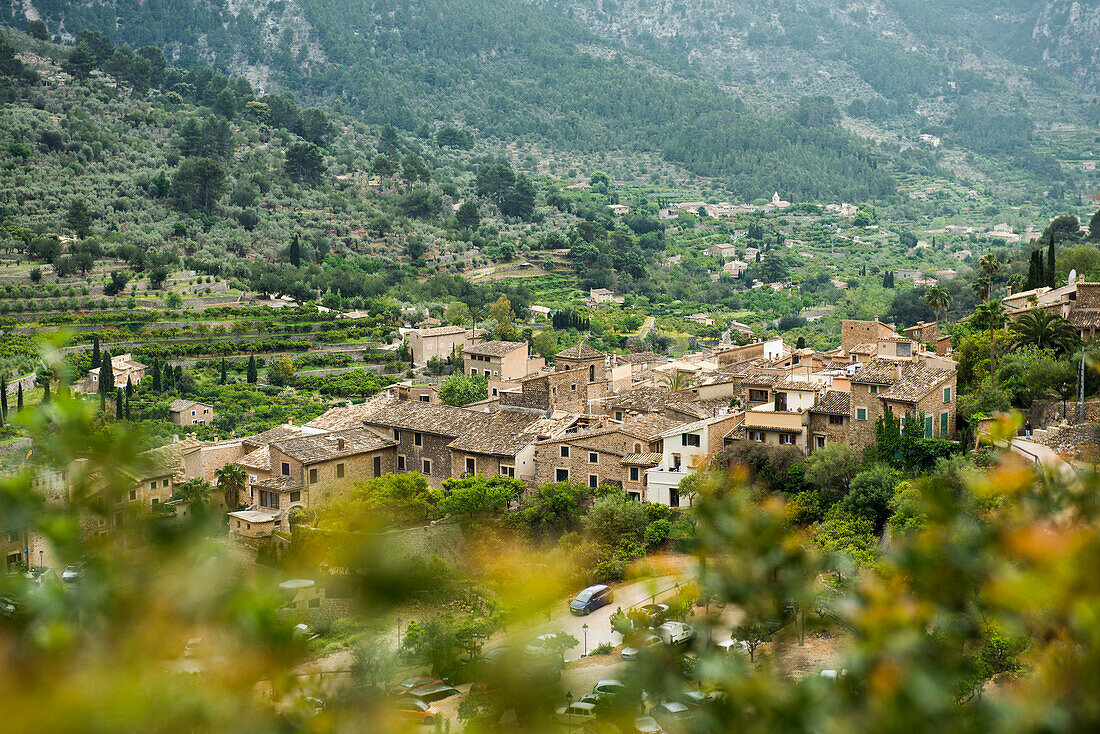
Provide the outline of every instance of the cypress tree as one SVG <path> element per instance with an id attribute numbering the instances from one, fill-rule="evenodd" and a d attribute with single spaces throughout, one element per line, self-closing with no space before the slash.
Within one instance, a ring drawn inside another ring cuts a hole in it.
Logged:
<path id="1" fill-rule="evenodd" d="M 50 381 L 48 373 L 44 383 L 44 391 L 43 395 L 42 404 L 49 404 L 51 400 L 50 391 Z"/>
<path id="2" fill-rule="evenodd" d="M 289 249 L 289 256 L 290 264 L 296 268 L 300 266 L 300 244 L 298 235 L 296 235 Z"/>
<path id="3" fill-rule="evenodd" d="M 182 380 L 183 370 L 181 365 L 177 365 L 174 369 L 173 380 L 174 387 L 178 390 L 182 384 Z"/>
<path id="4" fill-rule="evenodd" d="M 124 412 L 126 420 L 131 420 L 130 403 L 129 397 L 127 397 L 124 408 Z"/>
<path id="5" fill-rule="evenodd" d="M 250 355 L 249 362 L 248 362 L 246 379 L 248 383 L 255 384 L 258 378 L 257 373 L 256 363 L 254 355 Z"/>
<path id="6" fill-rule="evenodd" d="M 127 376 L 127 380 L 125 388 L 125 394 L 128 401 L 132 395 L 133 389 L 132 382 L 130 376 Z"/>
<path id="7" fill-rule="evenodd" d="M 7 382 L 6 377 L 0 377 L 0 425 L 3 425 L 7 417 L 8 412 L 7 391 Z"/>
<path id="8" fill-rule="evenodd" d="M 1051 231 L 1047 254 L 1046 273 L 1046 285 L 1051 288 L 1055 287 L 1055 244 L 1053 231 Z"/>
<path id="9" fill-rule="evenodd" d="M 101 360 L 99 337 L 97 333 L 93 335 L 93 346 L 91 363 L 94 367 L 99 364 Z"/>
<path id="10" fill-rule="evenodd" d="M 121 388 L 116 390 L 115 402 L 116 420 L 121 420 L 123 416 L 123 392 Z"/>
<path id="11" fill-rule="evenodd" d="M 227 367 L 225 358 L 223 357 L 221 361 L 220 380 L 220 385 L 227 385 Z"/>
<path id="12" fill-rule="evenodd" d="M 163 382 L 165 390 L 171 390 L 173 386 L 173 373 L 171 365 L 166 362 L 164 366 L 164 375 Z"/>
<path id="13" fill-rule="evenodd" d="M 18 385 L 17 394 L 17 411 L 21 411 L 24 405 L 24 401 L 22 384 L 21 381 Z"/>
<path id="14" fill-rule="evenodd" d="M 160 369 L 159 358 L 154 358 L 152 370 L 153 388 L 154 391 L 159 393 L 162 389 L 161 373 Z"/>

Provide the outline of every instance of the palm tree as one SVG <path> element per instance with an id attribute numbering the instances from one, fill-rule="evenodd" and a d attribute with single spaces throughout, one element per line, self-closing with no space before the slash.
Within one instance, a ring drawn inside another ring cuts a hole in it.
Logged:
<path id="1" fill-rule="evenodd" d="M 979 261 L 979 266 L 987 278 L 987 282 L 985 290 L 985 299 L 992 297 L 992 277 L 1000 269 L 1000 264 L 992 253 L 983 256 Z"/>
<path id="2" fill-rule="evenodd" d="M 690 383 L 690 379 L 687 373 L 675 369 L 662 376 L 659 380 L 659 384 L 667 388 L 671 391 L 679 391 L 688 387 Z"/>
<path id="3" fill-rule="evenodd" d="M 941 321 L 940 314 L 941 310 L 945 311 L 951 305 L 951 297 L 949 293 L 937 284 L 929 287 L 924 294 L 924 299 L 927 305 L 936 311 L 937 321 Z"/>
<path id="4" fill-rule="evenodd" d="M 1019 346 L 1034 345 L 1039 348 L 1052 349 L 1059 353 L 1065 353 L 1075 348 L 1078 342 L 1078 333 L 1071 323 L 1063 317 L 1044 311 L 1031 311 L 1022 315 L 1012 327 L 1015 338 L 1015 343 Z"/>
<path id="5" fill-rule="evenodd" d="M 215 471 L 218 488 L 222 490 L 226 507 L 232 510 L 240 504 L 240 497 L 245 487 L 246 479 L 245 471 L 239 464 L 230 463 Z"/>
<path id="6" fill-rule="evenodd" d="M 993 335 L 994 327 L 1002 328 L 1006 314 L 1002 301 L 996 300 L 987 300 L 975 309 L 975 317 L 988 322 L 991 385 L 995 385 Z"/>
<path id="7" fill-rule="evenodd" d="M 200 477 L 194 477 L 177 486 L 175 490 L 175 495 L 188 502 L 193 512 L 198 512 L 207 506 L 210 497 L 210 493 L 213 488 L 210 483 Z"/>

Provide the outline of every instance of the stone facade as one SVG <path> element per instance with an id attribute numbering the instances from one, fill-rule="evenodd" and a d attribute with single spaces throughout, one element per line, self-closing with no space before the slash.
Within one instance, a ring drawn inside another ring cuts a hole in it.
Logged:
<path id="1" fill-rule="evenodd" d="M 887 338 L 896 336 L 893 326 L 880 322 L 877 318 L 871 321 L 855 320 L 841 320 L 841 348 L 846 352 L 851 352 L 853 348 L 860 344 L 877 342 L 881 338 Z"/>
<path id="2" fill-rule="evenodd" d="M 436 357 L 447 359 L 458 350 L 468 346 L 470 332 L 460 327 L 453 326 L 428 329 L 420 329 L 409 331 L 407 335 L 412 354 L 412 359 L 414 367 L 421 367 L 426 366 L 429 360 Z"/>

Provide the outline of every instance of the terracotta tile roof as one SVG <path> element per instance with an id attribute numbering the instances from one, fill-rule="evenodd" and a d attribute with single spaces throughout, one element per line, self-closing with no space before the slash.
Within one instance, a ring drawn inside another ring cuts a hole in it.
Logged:
<path id="1" fill-rule="evenodd" d="M 610 408 L 614 410 L 649 412 L 658 412 L 663 411 L 666 405 L 690 402 L 694 399 L 694 395 L 689 392 L 683 391 L 674 392 L 667 390 L 650 387 L 640 387 L 632 389 L 621 394 L 610 402 Z"/>
<path id="2" fill-rule="evenodd" d="M 271 445 L 276 449 L 305 465 L 327 461 L 343 457 L 358 455 L 396 445 L 396 441 L 389 439 L 383 439 L 365 428 L 360 427 L 331 433 L 312 435 L 275 442 Z"/>
<path id="3" fill-rule="evenodd" d="M 867 384 L 890 385 L 899 379 L 898 374 L 899 368 L 905 364 L 899 361 L 879 358 L 864 362 L 850 379 L 852 383 Z"/>
<path id="4" fill-rule="evenodd" d="M 208 404 L 202 403 L 198 401 L 181 399 L 175 399 L 169 406 L 169 412 L 182 412 L 188 410 L 197 405 L 209 408 L 213 407 Z"/>
<path id="5" fill-rule="evenodd" d="M 474 354 L 486 356 L 504 356 L 518 349 L 527 349 L 527 342 L 491 341 L 487 342 L 476 343 L 463 349 L 465 354 Z"/>
<path id="6" fill-rule="evenodd" d="M 781 382 L 786 378 L 782 375 L 778 375 L 765 373 L 750 373 L 743 378 L 742 385 L 752 387 L 774 387 L 777 383 Z"/>
<path id="7" fill-rule="evenodd" d="M 256 488 L 271 491 L 281 491 L 303 486 L 300 478 L 289 476 L 278 475 L 258 481 L 251 485 Z"/>
<path id="8" fill-rule="evenodd" d="M 625 466 L 643 466 L 650 467 L 658 465 L 662 459 L 662 455 L 658 453 L 636 453 L 625 456 L 619 463 Z"/>
<path id="9" fill-rule="evenodd" d="M 631 353 L 624 355 L 617 355 L 616 359 L 623 364 L 636 364 L 661 361 L 667 357 L 650 351 L 644 351 L 642 352 Z"/>
<path id="10" fill-rule="evenodd" d="M 851 415 L 851 397 L 850 393 L 833 390 L 829 390 L 818 397 L 817 402 L 810 412 L 834 415 Z"/>
<path id="11" fill-rule="evenodd" d="M 246 437 L 241 440 L 244 445 L 256 448 L 267 445 L 275 441 L 295 437 L 302 436 L 302 428 L 289 424 L 282 424 L 280 425 L 261 433 Z"/>
<path id="12" fill-rule="evenodd" d="M 822 389 L 822 385 L 809 381 L 793 379 L 788 377 L 782 381 L 775 384 L 775 389 L 780 390 L 806 391 L 815 392 Z"/>
<path id="13" fill-rule="evenodd" d="M 556 426 L 556 422 L 538 415 L 504 411 L 499 412 L 474 414 L 478 417 L 469 423 L 464 433 L 449 444 L 449 448 L 456 451 L 501 456 L 512 456 L 541 437 L 550 435 Z"/>
<path id="14" fill-rule="evenodd" d="M 454 438 L 464 434 L 481 413 L 456 407 L 413 401 L 404 401 L 391 399 L 363 419 L 366 424 L 447 436 Z"/>
<path id="15" fill-rule="evenodd" d="M 859 355 L 872 356 L 877 352 L 877 347 L 875 343 L 861 343 L 856 345 L 850 350 L 849 354 Z"/>
<path id="16" fill-rule="evenodd" d="M 1079 329 L 1087 329 L 1100 328 L 1100 309 L 1086 308 L 1074 308 L 1069 314 L 1068 319 L 1073 326 Z"/>
<path id="17" fill-rule="evenodd" d="M 570 348 L 558 353 L 554 360 L 561 359 L 580 361 L 602 360 L 606 355 L 590 346 L 587 342 L 582 341 Z"/>
<path id="18" fill-rule="evenodd" d="M 903 402 L 917 402 L 934 390 L 944 381 L 948 379 L 953 375 L 954 371 L 914 362 L 905 369 L 901 378 L 894 382 L 888 390 L 878 395 L 879 399 Z"/>
<path id="19" fill-rule="evenodd" d="M 244 456 L 237 462 L 242 468 L 260 471 L 270 471 L 271 467 L 270 445 L 265 445 L 250 452 Z"/>
<path id="20" fill-rule="evenodd" d="M 336 431 L 361 427 L 365 417 L 377 411 L 392 399 L 390 395 L 381 393 L 362 403 L 356 403 L 346 406 L 334 407 L 305 424 L 304 427 L 331 431 Z"/>
<path id="21" fill-rule="evenodd" d="M 441 326 L 433 328 L 421 328 L 408 333 L 415 334 L 421 337 L 431 337 L 463 333 L 467 330 L 460 326 Z"/>

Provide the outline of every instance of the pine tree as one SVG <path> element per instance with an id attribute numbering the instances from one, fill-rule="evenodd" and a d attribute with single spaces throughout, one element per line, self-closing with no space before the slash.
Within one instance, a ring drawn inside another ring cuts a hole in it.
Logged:
<path id="1" fill-rule="evenodd" d="M 18 385 L 17 394 L 17 411 L 21 411 L 24 406 L 24 400 L 22 384 L 21 381 Z"/>
<path id="2" fill-rule="evenodd" d="M 161 372 L 160 369 L 159 358 L 154 358 L 152 370 L 153 390 L 158 393 L 162 390 Z"/>
<path id="3" fill-rule="evenodd" d="M 246 379 L 248 383 L 255 384 L 257 383 L 257 369 L 254 355 L 250 355 L 249 362 L 248 362 Z"/>
<path id="4" fill-rule="evenodd" d="M 94 367 L 99 364 L 101 360 L 100 347 L 100 343 L 98 333 L 93 334 L 93 346 L 91 363 Z"/>
<path id="5" fill-rule="evenodd" d="M 115 402 L 116 420 L 121 420 L 123 416 L 123 392 L 121 388 L 116 390 Z"/>
<path id="6" fill-rule="evenodd" d="M 1055 287 L 1055 249 L 1054 234 L 1052 230 L 1047 254 L 1046 273 L 1045 271 L 1046 281 L 1046 285 L 1051 288 Z"/>

